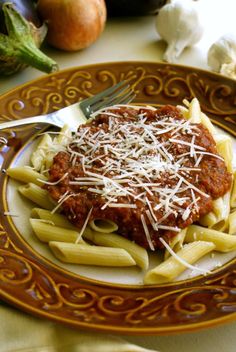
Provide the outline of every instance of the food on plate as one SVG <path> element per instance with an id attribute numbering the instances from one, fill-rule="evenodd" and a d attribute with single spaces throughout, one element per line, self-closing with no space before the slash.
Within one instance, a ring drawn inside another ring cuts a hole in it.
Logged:
<path id="1" fill-rule="evenodd" d="M 62 211 L 78 228 L 82 228 L 91 209 L 90 222 L 95 219 L 110 220 L 119 225 L 117 232 L 144 247 L 152 250 L 162 247 L 158 237 L 163 237 L 167 242 L 181 230 L 211 211 L 213 200 L 221 197 L 230 189 L 232 177 L 226 168 L 224 160 L 218 155 L 214 141 L 207 129 L 202 125 L 197 125 L 185 120 L 176 108 L 168 106 L 159 109 L 123 107 L 115 108 L 109 108 L 99 114 L 87 124 L 79 126 L 77 133 L 65 150 L 60 152 L 55 156 L 49 172 L 49 183 L 46 187 L 52 199 L 56 202 L 67 197 L 61 204 Z"/>
<path id="2" fill-rule="evenodd" d="M 66 1 L 58 0 L 38 0 L 37 9 L 42 19 L 48 23 L 47 41 L 53 46 L 60 49 L 68 51 L 76 51 L 87 47 L 97 40 L 105 27 L 106 19 L 106 6 L 104 0 L 70 0 Z"/>
<path id="3" fill-rule="evenodd" d="M 0 1 L 0 75 L 9 75 L 18 71 L 24 68 L 28 65 L 32 66 L 42 71 L 49 73 L 58 69 L 56 62 L 44 54 L 39 48 L 43 41 L 47 32 L 47 28 L 45 24 L 39 27 L 39 19 L 32 3 L 24 1 L 20 1 L 12 3 L 7 1 Z"/>
<path id="4" fill-rule="evenodd" d="M 66 125 L 56 137 L 48 132 L 43 137 L 31 158 L 32 168 L 24 166 L 24 172 L 12 169 L 6 171 L 10 176 L 23 181 L 28 179 L 31 184 L 20 186 L 19 191 L 44 209 L 48 203 L 47 210 L 37 208 L 33 209 L 31 222 L 34 232 L 41 241 L 48 242 L 55 256 L 64 262 L 81 263 L 85 260 L 75 254 L 80 249 L 88 254 L 86 263 L 97 265 L 96 250 L 90 251 L 91 244 L 101 247 L 101 251 L 106 252 L 106 247 L 121 248 L 145 271 L 144 283 L 151 284 L 171 281 L 187 268 L 197 270 L 201 273 L 209 272 L 192 265 L 200 258 L 212 251 L 228 252 L 236 249 L 236 237 L 225 233 L 234 231 L 236 214 L 230 210 L 235 202 L 236 184 L 232 172 L 232 142 L 229 136 L 219 134 L 206 115 L 201 112 L 199 103 L 196 98 L 184 106 L 165 106 L 157 109 L 151 106 L 121 105 L 106 108 L 91 115 L 91 119 L 86 124 L 78 126 L 78 130 L 73 136 Z M 154 268 L 149 268 L 148 252 L 165 251 L 164 262 Z M 104 265 L 114 265 L 114 261 L 107 256 Z M 124 264 L 117 253 L 117 266 Z M 131 260 L 124 265 L 134 265 Z"/>

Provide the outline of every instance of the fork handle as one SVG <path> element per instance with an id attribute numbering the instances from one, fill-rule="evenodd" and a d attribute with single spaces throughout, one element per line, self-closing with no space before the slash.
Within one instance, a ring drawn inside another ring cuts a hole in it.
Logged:
<path id="1" fill-rule="evenodd" d="M 47 122 L 44 116 L 34 116 L 34 117 L 19 119 L 21 120 L 14 120 L 1 123 L 0 124 L 0 130 L 15 127 L 29 124 L 38 123 L 47 123 Z"/>

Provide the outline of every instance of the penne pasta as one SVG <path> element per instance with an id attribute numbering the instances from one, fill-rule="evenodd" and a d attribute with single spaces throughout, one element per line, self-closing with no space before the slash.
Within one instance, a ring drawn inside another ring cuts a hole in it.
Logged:
<path id="1" fill-rule="evenodd" d="M 202 112 L 200 106 L 199 101 L 195 98 L 194 97 L 190 103 L 188 103 L 188 115 L 182 108 L 181 112 L 184 112 L 183 116 L 188 119 L 191 120 L 192 123 L 202 123 L 208 130 L 212 135 L 215 135 L 216 134 L 216 130 L 214 126 L 207 115 Z"/>
<path id="2" fill-rule="evenodd" d="M 211 212 L 203 216 L 199 219 L 199 223 L 203 226 L 205 226 L 211 228 L 217 223 L 217 218 L 215 214 L 211 211 Z"/>
<path id="3" fill-rule="evenodd" d="M 96 219 L 94 220 L 89 222 L 90 227 L 95 231 L 105 233 L 110 233 L 118 230 L 118 225 L 114 222 L 108 219 L 106 220 L 100 219 Z"/>
<path id="4" fill-rule="evenodd" d="M 188 110 L 189 108 L 189 119 L 191 123 L 201 123 L 201 111 L 199 101 L 195 98 L 193 98 L 189 105 Z"/>
<path id="5" fill-rule="evenodd" d="M 219 231 L 223 231 L 227 230 L 228 226 L 228 219 L 230 211 L 230 192 L 227 192 L 224 196 L 213 201 L 213 210 L 209 213 L 202 217 L 199 221 L 200 224 L 204 226 L 215 229 Z"/>
<path id="6" fill-rule="evenodd" d="M 214 250 L 215 246 L 212 242 L 199 241 L 195 241 L 184 245 L 182 249 L 176 253 L 180 260 L 178 260 L 172 256 L 153 269 L 147 272 L 144 278 L 144 284 L 158 284 L 167 282 L 172 281 L 182 273 L 187 267 L 181 260 L 182 260 L 188 264 L 192 264 L 208 253 Z"/>
<path id="7" fill-rule="evenodd" d="M 222 220 L 226 220 L 228 218 L 230 211 L 230 192 L 227 192 L 224 196 L 213 201 L 213 211 L 216 216 L 218 222 Z"/>
<path id="8" fill-rule="evenodd" d="M 183 229 L 175 236 L 170 241 L 169 245 L 174 252 L 177 252 L 182 249 L 184 240 L 185 238 L 187 229 Z M 164 259 L 166 259 L 170 256 L 170 252 L 166 250 L 165 249 Z"/>
<path id="9" fill-rule="evenodd" d="M 236 235 L 236 211 L 235 211 L 229 215 L 229 234 L 232 235 Z"/>
<path id="10" fill-rule="evenodd" d="M 228 228 L 229 222 L 228 220 L 230 212 L 230 192 L 227 192 L 225 195 L 217 200 L 213 201 L 213 210 L 216 215 L 217 220 L 216 224 L 214 224 L 212 228 L 219 231 L 226 231 Z"/>
<path id="11" fill-rule="evenodd" d="M 70 141 L 72 134 L 69 125 L 65 124 L 60 131 L 55 139 L 55 141 L 54 142 L 60 145 L 67 145 Z"/>
<path id="12" fill-rule="evenodd" d="M 211 228 L 220 232 L 226 233 L 226 234 L 228 233 L 229 223 L 229 219 L 227 216 L 227 219 L 224 219 L 215 224 L 215 225 Z"/>
<path id="13" fill-rule="evenodd" d="M 41 219 L 36 219 L 30 218 L 30 222 L 34 232 L 40 241 L 45 242 L 47 243 L 51 241 L 68 242 L 75 243 L 78 239 L 78 243 L 88 244 L 80 237 L 80 230 L 76 228 L 71 226 L 72 227 L 68 228 L 60 226 L 55 226 L 53 222 L 48 219 L 49 220 Z M 84 233 L 90 232 L 90 229 L 85 229 Z"/>
<path id="14" fill-rule="evenodd" d="M 61 242 L 55 242 L 53 241 L 49 243 L 50 248 L 56 257 L 60 260 L 67 263 L 80 264 L 92 265 L 105 266 L 118 266 L 116 267 L 132 266 L 136 265 L 134 260 L 126 250 L 119 248 L 115 248 L 95 246 L 91 246 L 80 244 L 69 243 Z"/>
<path id="15" fill-rule="evenodd" d="M 224 158 L 228 171 L 231 172 L 233 171 L 233 148 L 232 139 L 229 137 L 230 136 L 217 134 L 214 138 L 216 142 L 216 144 L 217 152 Z"/>
<path id="16" fill-rule="evenodd" d="M 42 136 L 36 149 L 32 154 L 31 158 L 31 162 L 35 170 L 39 171 L 43 171 L 46 167 L 45 166 L 49 153 L 48 151 L 53 142 L 52 139 L 48 133 L 47 133 Z"/>
<path id="17" fill-rule="evenodd" d="M 196 241 L 208 241 L 214 243 L 215 247 L 215 250 L 222 252 L 227 252 L 231 251 L 236 250 L 236 237 L 228 234 L 211 229 L 206 228 L 196 225 L 190 225 L 187 230 L 187 233 L 185 238 L 185 242 L 188 243 Z"/>
<path id="18" fill-rule="evenodd" d="M 55 206 L 50 199 L 48 195 L 48 192 L 40 187 L 32 183 L 28 183 L 30 184 L 23 185 L 19 187 L 18 188 L 19 192 L 25 197 L 41 207 L 45 208 L 46 209 L 52 210 Z"/>
<path id="19" fill-rule="evenodd" d="M 216 135 L 216 130 L 214 126 L 208 116 L 204 113 L 201 110 L 199 102 L 197 98 L 193 98 L 191 102 L 189 103 L 188 101 L 184 100 L 184 104 L 188 107 L 187 108 L 183 106 L 178 106 L 178 108 L 186 119 L 190 119 L 192 123 L 202 123 L 208 130 L 212 135 Z"/>
<path id="20" fill-rule="evenodd" d="M 7 175 L 12 178 L 21 182 L 26 183 L 33 183 L 40 186 L 44 183 L 43 182 L 47 180 L 47 179 L 45 176 L 34 170 L 30 167 L 23 166 L 21 167 L 8 168 L 6 171 Z"/>
<path id="21" fill-rule="evenodd" d="M 78 230 L 66 217 L 62 215 L 57 213 L 53 213 L 49 210 L 44 209 L 40 208 L 33 208 L 31 212 L 31 217 L 33 218 L 37 218 L 48 221 L 53 224 L 59 227 L 61 227 L 78 231 Z"/>
<path id="22" fill-rule="evenodd" d="M 50 133 L 45 133 L 42 137 L 39 143 L 37 148 L 31 157 L 31 162 L 33 166 L 37 171 L 41 171 L 42 172 L 46 170 L 51 166 L 54 155 L 59 151 L 65 149 L 65 145 L 69 142 L 71 137 L 71 133 L 70 129 L 68 125 L 64 125 L 60 132 L 59 132 L 55 138 L 53 138 L 48 134 Z"/>
<path id="23" fill-rule="evenodd" d="M 177 107 L 178 109 L 186 120 L 189 119 L 189 111 L 186 107 L 181 105 L 177 105 Z"/>
<path id="24" fill-rule="evenodd" d="M 126 250 L 132 257 L 135 261 L 138 266 L 145 270 L 148 268 L 149 262 L 147 251 L 142 247 L 131 241 L 119 235 L 113 233 L 107 234 L 100 233 L 98 232 L 90 231 L 86 230 L 84 234 L 84 237 L 89 240 L 98 245 L 111 247 L 118 248 L 122 248 Z"/>
<path id="25" fill-rule="evenodd" d="M 68 229 L 61 227 L 53 225 L 49 222 L 44 222 L 48 220 L 34 219 L 30 218 L 30 223 L 36 236 L 37 236 L 40 241 L 45 242 L 55 241 L 70 242 L 75 242 L 79 234 L 79 232 L 71 229 Z"/>
<path id="26" fill-rule="evenodd" d="M 231 195 L 230 204 L 232 208 L 236 208 L 236 170 L 234 173 L 233 180 L 233 184 L 231 192 Z"/>
<path id="27" fill-rule="evenodd" d="M 202 112 L 201 111 L 200 118 L 201 122 L 208 130 L 214 137 L 215 140 L 215 138 L 216 130 L 214 126 L 208 116 Z"/>

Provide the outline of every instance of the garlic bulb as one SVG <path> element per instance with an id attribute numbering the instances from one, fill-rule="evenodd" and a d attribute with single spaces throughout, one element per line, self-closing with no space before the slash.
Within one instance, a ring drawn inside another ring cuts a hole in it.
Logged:
<path id="1" fill-rule="evenodd" d="M 219 38 L 216 42 L 212 44 L 208 51 L 208 64 L 212 70 L 220 73 L 232 78 L 236 79 L 236 36 L 228 34 Z"/>
<path id="2" fill-rule="evenodd" d="M 171 62 L 175 62 L 176 60 L 185 48 L 192 45 L 196 43 L 201 39 L 203 32 L 203 27 L 200 22 L 199 13 L 197 8 L 197 4 L 191 0 L 172 0 L 163 7 L 160 10 L 156 18 L 156 28 L 161 38 L 167 42 L 168 46 L 163 58 L 166 61 Z"/>

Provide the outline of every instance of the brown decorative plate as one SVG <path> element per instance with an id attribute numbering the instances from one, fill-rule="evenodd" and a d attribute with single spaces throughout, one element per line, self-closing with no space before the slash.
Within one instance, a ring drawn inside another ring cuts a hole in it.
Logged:
<path id="1" fill-rule="evenodd" d="M 38 316 L 51 319 L 74 327 L 133 334 L 154 334 L 184 332 L 204 328 L 235 319 L 236 315 L 236 259 L 233 259 L 207 276 L 201 276 L 169 284 L 149 286 L 111 283 L 83 276 L 59 266 L 40 253 L 26 240 L 23 229 L 17 229 L 11 217 L 3 215 L 8 209 L 7 197 L 8 187 L 8 179 L 3 173 L 0 182 L 0 298 L 23 310 Z M 118 62 L 79 67 L 62 71 L 28 83 L 0 97 L 0 120 L 2 121 L 47 113 L 92 95 L 124 79 L 130 82 L 137 95 L 135 103 L 160 105 L 167 104 L 180 104 L 184 98 L 190 99 L 196 95 L 203 109 L 219 127 L 236 137 L 236 82 L 227 78 L 195 68 L 159 63 L 131 62 Z M 0 159 L 2 169 L 8 168 L 21 146 L 28 142 L 35 133 L 35 125 L 17 129 L 13 133 L 1 131 L 0 135 L 8 138 L 8 145 L 0 148 Z"/>

